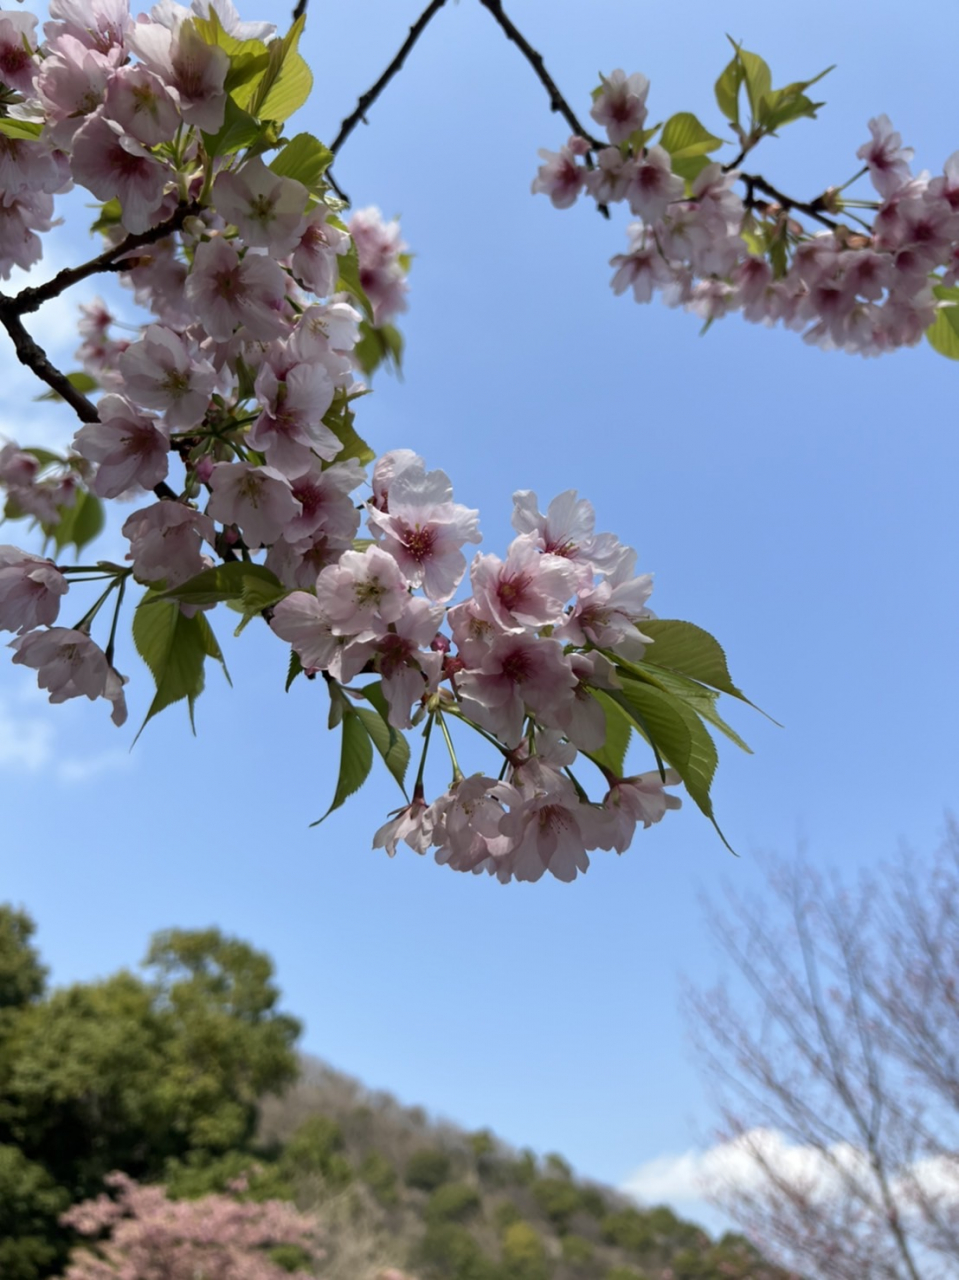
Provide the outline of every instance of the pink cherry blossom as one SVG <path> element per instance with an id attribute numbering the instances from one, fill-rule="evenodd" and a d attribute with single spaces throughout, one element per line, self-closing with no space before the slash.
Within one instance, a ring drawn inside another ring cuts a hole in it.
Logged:
<path id="1" fill-rule="evenodd" d="M 894 131 L 889 117 L 883 114 L 868 120 L 868 126 L 873 138 L 857 150 L 857 157 L 864 160 L 869 168 L 871 180 L 877 191 L 885 197 L 893 195 L 911 176 L 910 163 L 914 155 L 913 148 L 903 148 L 901 135 Z"/>
<path id="2" fill-rule="evenodd" d="M 26 96 L 32 96 L 34 80 L 38 67 L 35 55 L 36 43 L 35 34 L 37 19 L 33 14 L 6 10 L 0 12 L 0 82 Z"/>
<path id="3" fill-rule="evenodd" d="M 430 814 L 433 822 L 432 841 L 436 846 L 435 861 L 458 871 L 478 871 L 495 869 L 497 859 L 503 858 L 510 852 L 511 842 L 499 829 L 506 810 L 497 795 L 500 784 L 494 779 L 477 774 L 457 782 L 430 806 Z"/>
<path id="4" fill-rule="evenodd" d="M 193 356 L 179 335 L 164 326 L 149 324 L 140 340 L 131 344 L 119 357 L 119 370 L 131 397 L 146 407 L 162 411 L 168 428 L 182 430 L 195 426 L 202 420 L 217 382 L 217 374 L 210 362 Z"/>
<path id="5" fill-rule="evenodd" d="M 212 196 L 214 205 L 227 222 L 236 226 L 243 241 L 250 246 L 264 248 L 275 258 L 281 258 L 292 252 L 302 238 L 308 193 L 305 187 L 294 179 L 277 175 L 255 156 L 238 169 L 221 171 L 214 182 Z"/>
<path id="6" fill-rule="evenodd" d="M 377 644 L 376 666 L 382 676 L 383 693 L 389 706 L 389 723 L 399 730 L 411 727 L 410 708 L 421 700 L 425 692 L 435 690 L 443 663 L 442 655 L 434 651 L 423 652 L 432 642 L 445 615 L 442 606 L 433 605 L 421 598 L 410 598 L 403 613 Z"/>
<path id="7" fill-rule="evenodd" d="M 328 372 L 321 364 L 298 364 L 287 371 L 282 379 L 278 379 L 269 363 L 264 362 L 256 381 L 255 390 L 264 410 L 254 423 L 248 435 L 249 445 L 265 454 L 268 464 L 292 479 L 310 470 L 316 456 L 330 462 L 342 449 L 341 440 L 321 420 L 333 402 L 334 386 Z"/>
<path id="8" fill-rule="evenodd" d="M 397 844 L 402 841 L 419 854 L 424 854 L 432 843 L 433 826 L 431 813 L 422 796 L 414 798 L 411 804 L 398 812 L 374 834 L 372 848 L 384 848 L 390 857 L 395 856 Z"/>
<path id="9" fill-rule="evenodd" d="M 248 252 L 241 258 L 232 244 L 220 236 L 197 245 L 192 269 L 186 283 L 186 296 L 195 307 L 199 319 L 213 339 L 223 342 L 231 338 L 237 326 L 242 324 L 251 338 L 271 342 L 288 328 L 282 315 L 287 279 L 282 270 L 271 258 Z"/>
<path id="10" fill-rule="evenodd" d="M 613 848 L 619 853 L 624 853 L 632 841 L 636 825 L 641 822 L 645 828 L 660 821 L 668 810 L 675 810 L 681 807 L 682 799 L 663 790 L 667 786 L 678 786 L 681 780 L 676 770 L 666 769 L 664 779 L 657 770 L 620 780 L 612 785 L 604 800 L 604 808 L 609 816 L 609 824 L 603 834 L 602 848 Z"/>
<path id="11" fill-rule="evenodd" d="M 319 205 L 307 215 L 305 225 L 293 252 L 291 267 L 294 276 L 304 286 L 321 298 L 334 292 L 339 274 L 338 256 L 348 253 L 351 238 L 347 232 L 330 224 L 330 211 L 325 205 Z"/>
<path id="12" fill-rule="evenodd" d="M 649 80 L 639 72 L 628 76 L 620 69 L 612 72 L 608 79 L 603 76 L 601 91 L 596 95 L 590 114 L 595 121 L 606 129 L 610 142 L 616 145 L 627 140 L 631 134 L 642 128 L 647 116 L 646 100 L 650 85 Z"/>
<path id="13" fill-rule="evenodd" d="M 336 564 L 325 568 L 318 577 L 316 587 L 317 598 L 334 632 L 341 635 L 382 635 L 389 624 L 397 621 L 406 610 L 408 601 L 408 585 L 395 560 L 379 547 L 372 546 L 361 552 L 347 550 Z"/>
<path id="14" fill-rule="evenodd" d="M 530 627 L 537 628 L 561 622 L 566 602 L 576 589 L 581 577 L 576 566 L 561 556 L 541 552 L 524 536 L 512 541 L 505 562 L 494 555 L 477 554 L 469 568 L 478 613 L 504 630 L 514 630 Z"/>
<path id="15" fill-rule="evenodd" d="M 533 194 L 540 193 L 546 194 L 556 208 L 563 209 L 571 207 L 575 203 L 584 183 L 584 171 L 577 163 L 577 157 L 573 150 L 567 145 L 558 152 L 551 152 L 545 149 L 540 149 L 539 153 L 544 162 L 540 167 L 531 187 Z"/>
<path id="16" fill-rule="evenodd" d="M 545 516 L 539 511 L 536 494 L 529 490 L 518 490 L 513 495 L 514 509 L 511 522 L 515 530 L 526 537 L 543 552 L 563 558 L 582 569 L 584 575 L 591 581 L 593 573 L 611 573 L 634 553 L 611 534 L 594 533 L 595 515 L 594 508 L 588 500 L 578 498 L 576 490 L 568 490 L 551 500 Z"/>
<path id="17" fill-rule="evenodd" d="M 452 502 L 452 486 L 446 473 L 440 470 L 426 471 L 421 459 L 415 457 L 394 470 L 389 489 L 389 511 L 382 511 L 372 506 L 367 517 L 373 535 L 382 539 L 382 545 L 395 559 L 411 584 L 422 587 L 429 598 L 442 603 L 451 599 L 465 572 L 466 560 L 460 548 L 467 542 L 479 543 L 478 512 Z"/>
<path id="18" fill-rule="evenodd" d="M 153 415 L 139 411 L 125 398 L 114 394 L 102 396 L 97 406 L 100 422 L 85 425 L 75 435 L 74 446 L 80 455 L 99 465 L 91 486 L 100 497 L 115 498 L 136 486 L 150 490 L 168 474 L 169 438 Z"/>
<path id="19" fill-rule="evenodd" d="M 104 653 L 86 633 L 60 627 L 53 627 L 46 630 L 33 630 L 10 643 L 16 651 L 12 661 L 37 670 L 39 687 L 48 691 L 50 703 L 61 703 L 76 696 L 85 696 L 92 700 L 102 697 L 111 702 L 113 708 L 111 718 L 118 727 L 126 721 L 127 712 L 123 688 L 127 680 L 111 667 Z"/>
<path id="20" fill-rule="evenodd" d="M 401 240 L 399 222 L 385 222 L 379 210 L 373 206 L 353 212 L 348 223 L 348 229 L 356 248 L 360 271 L 360 282 L 373 308 L 375 324 L 380 325 L 387 323 L 397 314 L 407 309 L 406 295 L 408 290 L 405 271 L 400 260 L 409 247 Z"/>
<path id="21" fill-rule="evenodd" d="M 581 801 L 571 781 L 554 769 L 533 759 L 514 775 L 517 784 L 502 784 L 497 792 L 510 809 L 500 824 L 501 833 L 512 843 L 507 855 L 495 859 L 490 869 L 503 883 L 512 878 L 522 881 L 537 881 L 547 870 L 560 881 L 569 882 L 589 867 L 588 849 L 596 848 L 601 837 L 602 819 L 597 809 Z"/>
<path id="22" fill-rule="evenodd" d="M 208 516 L 178 501 L 161 500 L 130 515 L 122 527 L 123 535 L 131 542 L 131 548 L 127 558 L 133 561 L 134 575 L 138 581 L 149 583 L 164 582 L 170 589 L 195 576 L 211 563 L 200 551 L 204 541 L 212 547 L 215 540 L 215 528 Z"/>
<path id="23" fill-rule="evenodd" d="M 301 511 L 300 505 L 293 495 L 289 481 L 283 474 L 271 467 L 256 467 L 248 463 L 215 463 L 210 479 L 211 495 L 207 510 L 210 517 L 225 524 L 236 524 L 241 530 L 246 545 L 251 551 L 270 544 L 280 537 L 286 527 Z"/>
<path id="24" fill-rule="evenodd" d="M 51 625 L 58 616 L 61 598 L 68 589 L 68 582 L 52 561 L 24 552 L 14 546 L 0 546 L 0 629 L 14 631 L 21 635 L 37 627 Z"/>
<path id="25" fill-rule="evenodd" d="M 50 0 L 49 11 L 52 21 L 45 25 L 45 33 L 52 44 L 58 44 L 67 35 L 85 46 L 102 54 L 110 53 L 115 50 L 121 53 L 125 34 L 131 24 L 128 0 Z"/>
<path id="26" fill-rule="evenodd" d="M 147 148 L 172 140 L 180 124 L 180 116 L 176 100 L 162 80 L 143 65 L 128 65 L 117 69 L 109 79 L 104 100 L 104 114 L 121 125 L 125 131 Z"/>
<path id="27" fill-rule="evenodd" d="M 189 17 L 183 18 L 173 15 L 171 25 L 145 20 L 132 25 L 127 36 L 127 42 L 147 66 L 166 84 L 177 92 L 184 121 L 213 134 L 222 127 L 227 97 L 224 85 L 230 62 L 226 51 L 206 43 Z"/>
<path id="28" fill-rule="evenodd" d="M 136 233 L 145 231 L 161 218 L 158 212 L 163 203 L 167 182 L 173 177 L 172 170 L 123 130 L 123 126 L 98 114 L 91 117 L 77 132 L 73 139 L 72 170 L 75 179 L 102 200 L 120 199 L 123 225 L 130 231 Z"/>
<path id="29" fill-rule="evenodd" d="M 54 224 L 53 215 L 54 204 L 52 196 L 44 192 L 25 190 L 0 192 L 0 278 L 8 280 L 14 265 L 26 271 L 42 258 L 42 243 L 35 231 L 49 231 Z"/>
<path id="30" fill-rule="evenodd" d="M 464 672 L 458 678 L 458 686 L 467 715 L 499 738 L 508 748 L 517 745 L 523 737 L 523 726 L 528 707 L 535 711 L 553 711 L 572 699 L 576 678 L 559 642 L 550 638 L 539 638 L 523 633 L 501 635 L 493 641 L 478 668 Z"/>

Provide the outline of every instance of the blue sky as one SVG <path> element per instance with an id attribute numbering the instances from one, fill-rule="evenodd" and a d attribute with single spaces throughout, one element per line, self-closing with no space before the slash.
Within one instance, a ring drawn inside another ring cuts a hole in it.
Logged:
<path id="1" fill-rule="evenodd" d="M 117 664 L 130 675 L 131 724 L 117 732 L 103 703 L 49 708 L 18 668 L 0 668 L 0 756 L 5 836 L 0 853 L 0 895 L 30 909 L 56 982 L 88 979 L 136 962 L 156 928 L 216 924 L 273 954 L 288 1008 L 306 1021 L 305 1048 L 373 1085 L 471 1127 L 487 1125 L 515 1144 L 563 1152 L 581 1173 L 619 1184 L 640 1166 L 710 1141 L 713 1119 L 677 1007 L 682 974 L 704 984 L 716 973 L 698 898 L 715 899 L 722 883 L 757 885 L 762 851 L 792 852 L 801 841 L 816 864 L 852 872 L 894 855 L 901 841 L 930 849 L 959 793 L 956 753 L 959 530 L 956 368 L 924 347 L 872 361 L 807 348 L 796 335 L 726 319 L 700 338 L 697 318 L 611 295 L 607 262 L 626 240 L 622 210 L 606 224 L 587 203 L 563 213 L 528 193 L 540 147 L 557 148 L 568 133 L 525 64 L 474 0 L 462 0 L 440 13 L 396 81 L 344 149 L 335 174 L 354 200 L 399 216 L 414 254 L 404 381 L 380 376 L 356 423 L 377 450 L 410 446 L 450 473 L 458 500 L 481 510 L 485 550 L 504 550 L 514 489 L 533 488 L 544 501 L 570 486 L 595 502 L 598 524 L 639 549 L 641 569 L 656 571 L 655 611 L 701 623 L 725 644 L 734 678 L 784 729 L 737 705 L 728 712 L 757 754 L 722 749 L 715 796 L 720 823 L 741 856 L 734 860 L 691 804 L 636 840 L 626 856 L 599 855 L 584 880 L 511 887 L 454 874 L 406 851 L 390 862 L 369 840 L 397 798 L 382 776 L 318 830 L 307 827 L 329 804 L 336 756 L 321 689 L 301 683 L 285 695 L 286 652 L 260 628 L 231 640 L 232 615 L 214 616 L 235 687 L 211 669 L 192 738 L 184 708 L 173 708 L 129 747 L 150 698 L 149 676 L 128 643 Z M 815 1 L 791 12 L 739 2 L 674 10 L 614 0 L 513 0 L 509 8 L 582 118 L 600 69 L 648 74 L 652 119 L 689 109 L 721 133 L 711 85 L 728 58 L 727 32 L 765 56 L 777 82 L 809 77 L 833 62 L 820 121 L 796 123 L 759 149 L 751 166 L 786 191 L 807 198 L 853 174 L 869 116 L 887 112 L 922 166 L 937 170 L 956 146 L 952 46 L 885 0 L 862 12 Z M 420 7 L 402 0 L 355 0 L 312 13 L 304 49 L 317 77 L 314 98 L 294 123 L 327 140 L 397 47 Z M 68 412 L 31 403 L 31 384 L 7 353 L 1 430 L 25 443 L 70 437 Z M 37 331 L 68 365 L 74 299 L 46 308 Z M 93 250 L 74 222 L 52 240 L 57 266 Z"/>

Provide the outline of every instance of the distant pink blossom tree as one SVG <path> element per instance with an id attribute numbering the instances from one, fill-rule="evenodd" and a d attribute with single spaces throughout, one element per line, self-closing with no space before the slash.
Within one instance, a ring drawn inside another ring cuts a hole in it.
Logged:
<path id="1" fill-rule="evenodd" d="M 282 1201 L 245 1202 L 231 1195 L 212 1194 L 195 1200 L 171 1201 L 163 1186 L 142 1186 L 119 1171 L 105 1179 L 115 1193 L 77 1204 L 64 1214 L 61 1221 L 94 1242 L 76 1247 L 65 1275 L 66 1280 L 200 1280 L 308 1280 L 313 1270 L 290 1270 L 271 1257 L 271 1250 L 302 1251 L 305 1266 L 321 1258 L 319 1227 L 313 1218 Z"/>

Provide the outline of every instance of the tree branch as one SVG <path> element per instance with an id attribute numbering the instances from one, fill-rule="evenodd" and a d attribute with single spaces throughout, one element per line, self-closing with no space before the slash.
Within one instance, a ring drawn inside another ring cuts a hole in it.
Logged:
<path id="1" fill-rule="evenodd" d="M 338 134 L 330 146 L 330 150 L 335 156 L 359 123 L 365 120 L 366 112 L 375 102 L 386 87 L 401 69 L 407 56 L 431 20 L 445 4 L 447 0 L 431 0 L 431 2 L 410 28 L 407 37 L 386 69 L 376 82 L 360 97 L 353 112 L 342 121 Z M 348 202 L 346 195 L 332 180 L 328 172 L 327 178 L 341 197 Z"/>
<path id="2" fill-rule="evenodd" d="M 96 257 L 74 268 L 66 268 L 42 285 L 26 288 L 12 298 L 0 294 L 0 321 L 5 322 L 5 317 L 22 315 L 36 310 L 44 303 L 59 295 L 66 289 L 92 275 L 103 272 L 124 270 L 130 265 L 120 261 L 137 249 L 154 243 L 181 229 L 186 218 L 197 214 L 201 207 L 197 201 L 180 204 L 171 217 L 142 233 L 130 234 L 118 245 L 106 250 Z"/>
<path id="3" fill-rule="evenodd" d="M 801 202 L 784 195 L 760 176 L 740 173 L 738 178 L 745 183 L 747 190 L 744 202 L 747 208 L 755 207 L 756 202 L 753 197 L 754 191 L 759 191 L 769 196 L 787 212 L 794 211 L 802 213 L 834 231 L 840 230 L 842 224 L 824 215 L 823 210 L 825 206 L 823 197 L 818 197 L 811 202 Z"/>
<path id="4" fill-rule="evenodd" d="M 98 411 L 91 401 L 74 388 L 67 377 L 50 362 L 45 352 L 27 332 L 15 310 L 11 310 L 11 305 L 19 301 L 0 294 L 0 322 L 12 340 L 18 359 L 72 407 L 83 423 L 99 422 Z"/>

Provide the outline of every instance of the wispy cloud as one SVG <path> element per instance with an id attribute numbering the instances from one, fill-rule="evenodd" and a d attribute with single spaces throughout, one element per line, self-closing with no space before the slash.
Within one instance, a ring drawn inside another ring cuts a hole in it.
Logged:
<path id="1" fill-rule="evenodd" d="M 669 1202 L 679 1204 L 709 1200 L 718 1194 L 757 1192 L 766 1182 L 762 1164 L 784 1181 L 802 1187 L 811 1198 L 827 1200 L 839 1193 L 844 1181 L 850 1177 L 867 1184 L 871 1178 L 867 1155 L 850 1144 L 837 1144 L 824 1150 L 789 1142 L 781 1133 L 771 1129 L 755 1128 L 730 1141 L 708 1148 L 654 1158 L 640 1166 L 623 1182 L 621 1189 L 644 1203 Z M 959 1206 L 959 1164 L 943 1156 L 917 1161 L 902 1172 L 893 1186 L 906 1203 L 913 1198 L 917 1190 L 932 1199 Z"/>
<path id="2" fill-rule="evenodd" d="M 0 695 L 0 767 L 23 774 L 46 774 L 50 779 L 66 784 L 85 782 L 106 774 L 132 768 L 132 759 L 127 751 L 114 748 L 100 752 L 78 756 L 63 752 L 59 745 L 55 723 L 56 707 L 45 715 L 22 709 L 21 702 L 36 703 L 32 692 L 23 699 L 13 699 Z"/>

